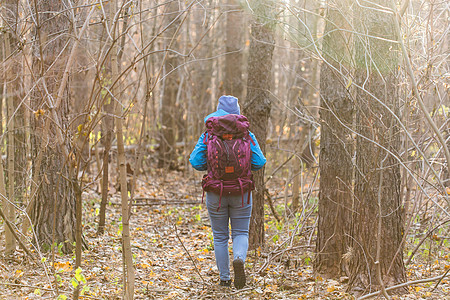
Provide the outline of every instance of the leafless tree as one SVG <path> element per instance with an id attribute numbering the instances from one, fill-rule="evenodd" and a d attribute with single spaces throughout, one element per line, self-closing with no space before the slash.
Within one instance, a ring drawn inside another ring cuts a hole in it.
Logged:
<path id="1" fill-rule="evenodd" d="M 363 286 L 369 291 L 376 287 L 401 283 L 406 279 L 402 248 L 403 220 L 401 212 L 400 169 L 396 159 L 400 152 L 400 139 L 398 118 L 399 114 L 398 73 L 399 58 L 397 48 L 393 15 L 382 9 L 389 6 L 388 1 L 376 1 L 355 8 L 355 27 L 358 31 L 355 41 L 355 80 L 359 87 L 356 93 L 356 131 L 358 135 L 356 141 L 355 202 L 354 226 L 352 236 L 352 246 L 350 252 L 350 287 Z"/>
<path id="2" fill-rule="evenodd" d="M 265 143 L 267 135 L 267 126 L 271 108 L 271 103 L 270 88 L 272 80 L 272 56 L 274 48 L 274 9 L 272 1 L 254 1 L 252 8 L 256 13 L 251 24 L 251 37 L 249 53 L 247 89 L 247 95 L 243 112 L 248 118 L 250 122 L 252 131 L 255 135 L 260 145 L 262 151 L 265 153 Z M 264 166 L 263 169 L 254 173 L 254 177 L 256 189 L 253 193 L 253 202 L 252 215 L 250 223 L 250 228 L 249 247 L 255 249 L 260 246 L 264 246 L 264 199 L 265 195 L 264 176 Z"/>
<path id="3" fill-rule="evenodd" d="M 351 27 L 350 1 L 345 2 L 329 2 L 327 8 L 326 23 L 322 47 L 322 56 L 325 60 L 322 65 L 320 78 L 321 108 L 320 112 L 321 120 L 320 154 L 319 165 L 321 174 L 320 183 L 317 235 L 315 268 L 318 273 L 326 274 L 333 277 L 339 277 L 343 271 L 342 264 L 342 257 L 350 244 L 349 239 L 352 210 L 352 189 L 353 169 L 352 158 L 354 150 L 354 145 L 351 132 L 348 128 L 353 128 L 353 100 L 348 88 L 348 83 L 352 76 L 352 36 L 349 32 Z M 347 75 L 347 81 L 341 74 Z"/>

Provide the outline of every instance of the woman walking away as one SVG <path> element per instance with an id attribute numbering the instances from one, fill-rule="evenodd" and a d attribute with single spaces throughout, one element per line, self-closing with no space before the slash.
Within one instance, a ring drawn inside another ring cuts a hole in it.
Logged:
<path id="1" fill-rule="evenodd" d="M 201 135 L 189 159 L 192 166 L 197 170 L 207 172 L 202 181 L 202 187 L 205 194 L 206 191 L 206 203 L 213 233 L 216 263 L 220 274 L 220 286 L 231 286 L 228 245 L 229 237 L 229 223 L 231 223 L 231 232 L 233 252 L 234 286 L 238 289 L 245 287 L 246 279 L 244 265 L 248 248 L 249 225 L 252 207 L 252 201 L 251 192 L 254 188 L 251 171 L 256 171 L 264 166 L 266 160 L 253 133 L 248 130 L 249 122 L 245 116 L 240 115 L 240 109 L 237 98 L 232 96 L 220 96 L 218 103 L 217 111 L 209 115 L 205 119 L 206 132 Z"/>

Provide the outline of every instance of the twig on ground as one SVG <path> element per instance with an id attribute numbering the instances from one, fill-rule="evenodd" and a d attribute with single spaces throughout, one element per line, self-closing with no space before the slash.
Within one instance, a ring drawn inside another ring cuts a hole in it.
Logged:
<path id="1" fill-rule="evenodd" d="M 13 235 L 14 239 L 15 238 L 19 245 L 21 249 L 25 250 L 24 251 L 35 265 L 37 266 L 38 264 L 35 257 L 32 254 L 28 249 L 23 243 L 19 236 L 16 233 L 12 225 L 8 219 L 6 217 L 1 207 L 0 208 L 0 216 L 1 216 Z"/>
<path id="2" fill-rule="evenodd" d="M 43 291 L 47 291 L 54 292 L 56 291 L 53 289 L 36 286 L 29 285 L 19 284 L 12 283 L 0 282 L 0 285 L 10 286 L 17 287 L 35 289 L 35 290 L 38 289 Z M 101 299 L 103 298 L 98 298 L 91 296 L 85 295 L 81 295 L 78 297 L 82 298 L 97 299 Z M 60 293 L 66 294 L 70 294 L 73 292 L 68 291 L 60 290 Z"/>
<path id="3" fill-rule="evenodd" d="M 449 271 L 448 271 L 443 275 L 442 275 L 426 279 L 422 279 L 403 283 L 393 286 L 386 288 L 386 291 L 389 291 L 408 286 L 416 284 L 430 282 L 438 280 L 441 280 L 446 277 Z M 378 295 L 381 294 L 381 291 L 376 291 L 378 292 L 371 293 L 363 296 L 357 299 L 357 300 L 361 300 L 370 298 Z"/>
<path id="4" fill-rule="evenodd" d="M 203 284 L 205 284 L 205 281 L 198 268 L 194 260 L 190 254 L 189 252 L 184 245 L 184 244 L 178 234 L 177 227 L 175 223 L 174 225 L 175 233 L 177 238 L 182 246 L 184 250 L 185 251 L 192 262 L 197 273 L 200 277 L 202 280 Z"/>
<path id="5" fill-rule="evenodd" d="M 431 293 L 434 292 L 435 288 L 436 289 L 443 279 L 443 277 L 444 279 L 449 272 L 450 271 L 450 267 L 438 281 L 434 287 L 431 291 Z"/>
<path id="6" fill-rule="evenodd" d="M 308 248 L 312 246 L 307 245 L 305 246 L 299 246 L 291 247 L 284 249 L 283 249 L 276 251 L 276 250 L 271 252 L 268 257 L 268 258 L 265 262 L 257 272 L 257 274 L 261 275 L 265 272 L 271 261 L 278 257 L 279 256 L 289 251 L 295 250 L 297 249 Z M 287 239 L 282 245 L 288 241 Z"/>
<path id="7" fill-rule="evenodd" d="M 4 282 L 0 282 L 0 285 L 11 286 L 20 287 L 31 288 L 38 289 L 36 288 L 46 291 L 54 291 L 54 289 L 46 288 L 35 286 L 21 284 L 11 283 Z M 67 293 L 69 293 L 68 291 Z"/>
<path id="8" fill-rule="evenodd" d="M 230 295 L 234 295 L 247 291 L 253 290 L 256 288 L 254 287 L 250 287 L 246 288 L 240 289 L 230 293 Z"/>
<path id="9" fill-rule="evenodd" d="M 234 295 L 247 291 L 254 290 L 259 294 L 261 293 L 254 289 L 256 288 L 254 287 L 258 286 L 261 281 L 263 281 L 262 277 L 261 279 L 260 279 L 256 282 L 252 285 L 254 286 L 249 286 L 249 287 L 237 290 L 231 293 L 230 294 L 230 295 Z"/>

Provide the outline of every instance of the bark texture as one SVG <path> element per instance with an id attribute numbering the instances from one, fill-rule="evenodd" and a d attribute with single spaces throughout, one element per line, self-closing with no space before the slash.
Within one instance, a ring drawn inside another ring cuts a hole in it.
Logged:
<path id="1" fill-rule="evenodd" d="M 378 0 L 371 3 L 367 2 L 364 7 L 357 7 L 355 17 L 356 29 L 365 35 L 356 38 L 356 65 L 355 80 L 361 87 L 357 91 L 356 129 L 358 133 L 356 149 L 355 196 L 355 209 L 353 235 L 353 245 L 350 255 L 350 288 L 362 287 L 366 293 L 380 288 L 379 276 L 386 286 L 402 283 L 406 279 L 403 258 L 403 246 L 401 242 L 403 233 L 403 222 L 401 210 L 400 173 L 399 165 L 393 155 L 399 155 L 400 139 L 398 123 L 393 114 L 399 115 L 398 82 L 397 72 L 398 62 L 397 45 L 386 40 L 397 40 L 394 32 L 393 15 L 379 10 L 380 6 L 389 7 L 391 1 Z M 397 293 L 405 292 L 407 289 L 399 289 Z M 381 272 L 380 277 L 376 272 Z M 374 37 L 386 39 L 382 40 Z"/>
<path id="2" fill-rule="evenodd" d="M 113 138 L 114 120 L 113 115 L 115 112 L 115 101 L 113 101 L 111 95 L 104 90 L 110 90 L 113 80 L 112 75 L 111 56 L 107 56 L 104 61 L 104 67 L 99 75 L 99 80 L 102 91 L 101 94 L 105 96 L 101 98 L 101 102 L 100 104 L 105 114 L 101 124 L 101 133 L 102 137 L 101 142 L 104 147 L 102 162 L 102 173 L 101 190 L 102 196 L 100 205 L 98 231 L 99 235 L 104 233 L 106 217 L 106 208 L 108 200 L 108 193 L 110 181 L 109 170 L 109 165 L 111 158 L 110 150 L 111 148 Z M 112 47 L 113 41 L 108 38 L 106 24 L 98 28 L 100 39 L 99 48 L 101 49 L 104 43 L 107 43 L 108 47 Z M 112 17 L 115 13 L 115 8 L 111 7 L 111 3 L 105 3 L 105 10 L 110 12 L 108 16 L 108 24 L 112 24 Z"/>
<path id="3" fill-rule="evenodd" d="M 9 192 L 2 194 L 8 198 L 3 199 L 6 217 L 8 218 L 9 222 L 14 223 L 16 217 L 14 205 L 16 203 L 15 182 L 16 178 L 20 180 L 23 176 L 17 177 L 15 173 L 16 162 L 15 141 L 15 133 L 16 125 L 15 108 L 20 100 L 19 96 L 22 90 L 21 86 L 22 80 L 20 65 L 18 56 L 11 53 L 16 52 L 17 38 L 16 40 L 17 29 L 18 7 L 14 1 L 5 1 L 2 13 L 2 18 L 4 21 L 6 30 L 4 42 L 1 46 L 5 51 L 5 56 L 9 58 L 5 74 L 6 89 L 7 123 L 7 158 L 6 189 Z M 5 255 L 13 255 L 16 247 L 16 243 L 12 233 L 9 228 L 5 226 Z M 24 151 L 21 151 L 22 155 L 25 157 Z M 3 82 L 0 84 L 3 86 Z"/>
<path id="4" fill-rule="evenodd" d="M 342 258 L 348 247 L 351 221 L 352 199 L 352 167 L 353 143 L 350 130 L 353 126 L 353 105 L 351 97 L 347 88 L 346 72 L 350 72 L 350 46 L 351 36 L 341 29 L 352 28 L 346 18 L 346 9 L 344 5 L 335 6 L 329 5 L 327 13 L 327 20 L 323 42 L 322 55 L 325 59 L 322 66 L 320 82 L 321 100 L 320 112 L 321 122 L 320 152 L 319 157 L 320 176 L 318 222 L 316 246 L 316 258 L 314 264 L 315 272 L 331 277 L 338 278 L 343 270 L 341 264 Z M 339 75 L 339 70 L 345 73 Z"/>
<path id="5" fill-rule="evenodd" d="M 128 196 L 128 186 L 127 181 L 126 160 L 124 146 L 123 117 L 124 112 L 120 103 L 115 108 L 115 112 L 118 117 L 115 123 L 116 127 L 117 149 L 117 167 L 119 171 L 119 179 L 120 185 L 122 220 L 122 241 L 123 273 L 123 300 L 132 300 L 134 297 L 135 272 L 133 262 L 133 254 L 131 248 L 130 223 L 129 222 L 131 216 L 129 211 L 130 207 Z M 111 76 L 114 82 L 118 82 L 112 89 L 112 93 L 115 99 L 119 99 L 123 98 L 119 95 L 120 89 L 119 70 L 120 61 L 118 55 L 118 44 L 113 41 L 111 52 Z M 110 13 L 109 17 L 112 21 L 117 12 L 117 0 L 111 1 Z M 112 23 L 112 38 L 115 42 L 118 34 L 118 26 L 114 26 L 117 24 Z"/>
<path id="6" fill-rule="evenodd" d="M 61 1 L 37 1 L 36 25 L 35 32 L 36 40 L 33 53 L 33 70 L 36 77 L 42 78 L 41 84 L 34 94 L 31 100 L 31 105 L 35 113 L 31 117 L 30 121 L 33 134 L 31 138 L 32 144 L 32 157 L 34 161 L 41 160 L 41 164 L 33 164 L 33 173 L 39 174 L 36 178 L 40 180 L 34 183 L 38 187 L 36 195 L 37 199 L 33 203 L 31 217 L 39 243 L 46 249 L 54 243 L 63 244 L 62 250 L 67 253 L 71 252 L 75 238 L 75 199 L 72 184 L 66 178 L 70 178 L 68 160 L 64 153 L 71 152 L 62 150 L 69 145 L 60 145 L 56 133 L 59 128 L 65 133 L 68 128 L 68 120 L 69 106 L 66 94 L 59 107 L 54 106 L 53 99 L 56 99 L 56 95 L 67 59 L 67 54 L 64 49 L 68 40 L 67 30 L 69 26 L 68 18 L 65 13 L 55 14 L 66 9 Z M 49 116 L 52 109 L 56 109 L 57 120 Z"/>
<path id="7" fill-rule="evenodd" d="M 164 66 L 164 87 L 161 106 L 161 120 L 160 141 L 158 167 L 163 168 L 175 169 L 177 165 L 176 158 L 176 150 L 175 146 L 176 138 L 176 120 L 179 116 L 175 115 L 177 110 L 175 108 L 179 85 L 179 79 L 177 69 L 179 62 L 179 55 L 169 49 L 178 49 L 177 30 L 181 23 L 181 19 L 177 17 L 180 12 L 179 1 L 173 1 L 168 3 L 165 11 L 166 25 L 171 24 L 166 31 L 166 48 L 167 52 L 165 57 Z"/>
<path id="8" fill-rule="evenodd" d="M 5 0 L 3 3 L 3 19 L 7 30 L 5 34 L 5 43 L 9 43 L 5 47 L 6 52 L 8 52 L 7 72 L 6 84 L 7 82 L 6 99 L 11 102 L 8 106 L 8 122 L 7 126 L 8 130 L 8 134 L 12 135 L 8 143 L 9 144 L 7 156 L 7 169 L 12 171 L 12 184 L 10 188 L 10 174 L 8 174 L 7 181 L 7 189 L 12 191 L 10 198 L 18 204 L 22 204 L 24 195 L 26 190 L 26 183 L 25 181 L 27 169 L 26 153 L 25 112 L 25 108 L 23 104 L 24 92 L 23 71 L 21 43 L 18 37 L 20 33 L 18 9 L 19 1 L 11 0 Z"/>
<path id="9" fill-rule="evenodd" d="M 267 127 L 271 109 L 270 87 L 272 82 L 272 58 L 274 47 L 274 35 L 272 25 L 264 23 L 259 19 L 255 19 L 252 23 L 251 28 L 251 38 L 249 54 L 247 90 L 247 98 L 245 104 L 244 113 L 249 119 L 251 128 L 250 129 L 255 135 L 264 154 L 267 134 Z M 253 193 L 253 202 L 252 215 L 250 225 L 249 248 L 253 249 L 264 245 L 264 167 L 260 170 L 253 173 L 256 186 L 256 190 Z M 265 9 L 269 9 L 268 5 Z M 260 5 L 265 5 L 265 2 Z"/>

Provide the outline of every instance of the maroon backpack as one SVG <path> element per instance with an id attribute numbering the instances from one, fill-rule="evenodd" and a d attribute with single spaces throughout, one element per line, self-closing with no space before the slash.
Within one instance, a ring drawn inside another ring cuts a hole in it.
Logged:
<path id="1" fill-rule="evenodd" d="M 242 206 L 244 199 L 244 193 L 248 191 L 248 204 L 250 200 L 250 193 L 255 187 L 252 177 L 251 168 L 251 152 L 250 143 L 255 145 L 249 134 L 249 122 L 245 116 L 232 114 L 228 114 L 220 117 L 212 117 L 207 120 L 205 124 L 207 129 L 205 136 L 204 142 L 207 146 L 207 167 L 208 173 L 203 177 L 202 184 L 203 191 L 212 192 L 219 194 L 219 205 L 218 209 L 220 208 L 222 195 L 242 195 Z"/>

